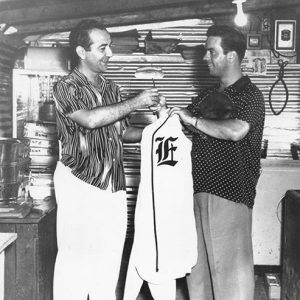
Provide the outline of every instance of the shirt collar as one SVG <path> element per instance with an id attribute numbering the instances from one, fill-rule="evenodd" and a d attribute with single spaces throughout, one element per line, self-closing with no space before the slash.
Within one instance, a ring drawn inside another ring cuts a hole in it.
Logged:
<path id="1" fill-rule="evenodd" d="M 82 85 L 86 85 L 90 86 L 91 84 L 83 73 L 79 71 L 77 67 L 75 67 L 72 72 L 72 74 L 75 80 Z M 97 77 L 98 87 L 101 91 L 104 91 L 109 83 L 109 82 L 105 77 L 105 76 L 99 73 Z"/>
<path id="2" fill-rule="evenodd" d="M 225 90 L 234 92 L 238 93 L 242 91 L 250 82 L 250 78 L 246 75 L 244 76 L 243 76 L 238 80 L 234 83 L 226 88 L 225 89 Z"/>

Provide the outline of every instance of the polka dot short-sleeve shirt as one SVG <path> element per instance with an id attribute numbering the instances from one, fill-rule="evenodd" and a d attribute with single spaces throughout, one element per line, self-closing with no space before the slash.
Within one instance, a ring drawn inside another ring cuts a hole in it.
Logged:
<path id="1" fill-rule="evenodd" d="M 243 120 L 250 124 L 250 130 L 246 136 L 241 140 L 237 142 L 219 139 L 192 131 L 193 139 L 192 156 L 194 193 L 204 192 L 213 194 L 232 201 L 242 203 L 252 208 L 254 204 L 254 200 L 256 192 L 256 185 L 260 172 L 260 162 L 261 144 L 263 132 L 265 115 L 264 99 L 262 94 L 255 84 L 252 83 L 248 76 L 243 76 L 242 78 L 224 90 L 225 94 L 230 97 L 234 105 L 234 110 L 232 118 Z M 216 92 L 218 87 L 202 90 L 187 108 L 194 116 L 202 117 L 198 106 L 201 102 L 209 93 Z"/>

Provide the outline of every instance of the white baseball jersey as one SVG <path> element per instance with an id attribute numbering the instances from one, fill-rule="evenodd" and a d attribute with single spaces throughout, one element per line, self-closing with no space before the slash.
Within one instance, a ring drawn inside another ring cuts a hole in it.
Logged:
<path id="1" fill-rule="evenodd" d="M 193 208 L 193 188 L 191 168 L 191 142 L 182 131 L 182 126 L 177 115 L 170 117 L 166 115 L 144 128 L 141 144 L 141 177 L 138 194 L 135 215 L 135 234 L 130 263 L 134 265 L 140 277 L 149 282 L 156 283 L 185 276 L 195 264 L 197 259 L 197 242 L 195 222 Z"/>

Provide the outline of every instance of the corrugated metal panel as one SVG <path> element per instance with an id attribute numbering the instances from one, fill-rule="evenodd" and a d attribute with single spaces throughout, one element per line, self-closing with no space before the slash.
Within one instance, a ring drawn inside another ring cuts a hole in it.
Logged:
<path id="1" fill-rule="evenodd" d="M 143 66 L 160 67 L 164 74 L 164 78 L 155 80 L 155 86 L 159 89 L 160 93 L 166 97 L 167 101 L 170 106 L 180 106 L 184 107 L 191 101 L 191 97 L 195 95 L 199 89 L 212 85 L 216 79 L 209 77 L 206 65 L 194 59 L 192 62 L 174 63 L 152 62 L 154 63 L 122 63 L 122 69 L 117 69 L 117 63 L 112 63 L 111 68 L 108 73 L 108 77 L 114 79 L 121 87 L 124 98 L 129 98 L 145 88 L 153 86 L 152 79 L 138 79 L 134 77 L 135 70 Z M 300 138 L 300 65 L 291 64 L 286 67 L 284 80 L 288 88 L 289 98 L 288 102 L 283 112 L 277 116 L 272 113 L 269 103 L 269 92 L 271 87 L 277 79 L 279 67 L 276 65 L 268 65 L 267 75 L 263 76 L 257 76 L 249 75 L 253 82 L 257 85 L 264 95 L 265 99 L 266 115 L 266 124 L 264 134 L 264 138 L 269 140 L 268 157 L 291 158 L 290 149 L 290 143 L 295 142 L 299 142 Z M 275 110 L 279 111 L 284 104 L 286 92 L 281 82 L 274 87 L 272 94 L 272 102 Z M 133 123 L 142 123 L 146 124 L 152 122 L 154 117 L 150 111 L 146 110 L 141 110 L 132 114 Z"/>
<path id="2" fill-rule="evenodd" d="M 0 43 L 0 137 L 11 137 L 12 133 L 12 75 L 13 59 L 16 49 L 10 46 Z"/>
<path id="3" fill-rule="evenodd" d="M 135 71 L 142 66 L 160 67 L 165 75 L 162 79 L 155 79 L 155 86 L 159 89 L 160 93 L 166 97 L 167 101 L 170 106 L 180 106 L 184 107 L 191 101 L 191 97 L 195 95 L 199 89 L 213 84 L 215 80 L 208 75 L 207 67 L 199 61 L 195 60 L 191 63 L 165 63 L 161 62 L 147 63 L 132 63 L 122 64 L 122 70 L 113 69 L 108 72 L 108 77 L 112 78 L 121 86 L 124 98 L 129 98 L 145 88 L 153 86 L 152 79 L 138 79 L 134 77 Z M 288 88 L 289 98 L 288 102 L 283 112 L 277 116 L 272 113 L 269 103 L 269 92 L 272 85 L 277 79 L 278 69 L 278 65 L 269 65 L 266 77 L 249 75 L 253 81 L 257 85 L 264 95 L 265 99 L 266 115 L 266 124 L 264 132 L 264 138 L 269 140 L 268 149 L 268 157 L 291 158 L 290 147 L 291 142 L 300 142 L 300 65 L 289 65 L 286 67 L 284 80 Z M 273 88 L 272 99 L 273 106 L 276 111 L 280 110 L 285 101 L 286 93 L 282 84 L 280 82 Z M 132 114 L 133 123 L 151 123 L 155 117 L 149 110 L 141 110 Z"/>

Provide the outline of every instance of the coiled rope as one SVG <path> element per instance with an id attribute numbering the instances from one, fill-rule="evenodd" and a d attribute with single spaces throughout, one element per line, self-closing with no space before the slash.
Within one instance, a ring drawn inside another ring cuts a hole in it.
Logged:
<path id="1" fill-rule="evenodd" d="M 284 61 L 283 63 L 283 60 L 279 59 L 278 62 L 279 67 L 280 67 L 278 75 L 278 78 L 271 87 L 270 91 L 269 92 L 269 103 L 271 110 L 272 111 L 274 115 L 279 115 L 285 108 L 288 102 L 289 94 L 287 86 L 284 80 L 284 68 L 287 66 L 288 62 L 289 61 Z M 272 94 L 273 90 L 277 83 L 278 83 L 281 82 L 284 87 L 285 91 L 285 101 L 280 111 L 275 111 L 273 107 L 271 97 L 272 99 Z"/>

